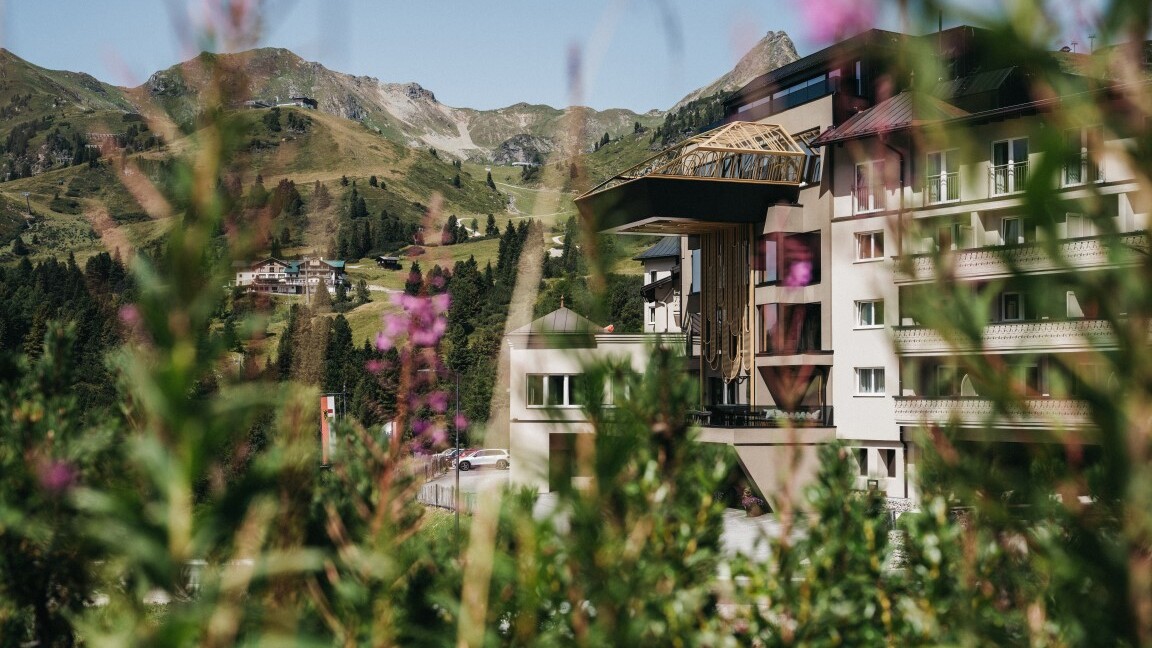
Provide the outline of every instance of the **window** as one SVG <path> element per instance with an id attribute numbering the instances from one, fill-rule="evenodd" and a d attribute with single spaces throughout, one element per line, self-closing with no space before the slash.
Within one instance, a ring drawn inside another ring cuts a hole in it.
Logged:
<path id="1" fill-rule="evenodd" d="M 757 283 L 762 284 L 775 284 L 779 279 L 778 234 L 772 234 L 759 238 L 755 262 L 757 274 Z"/>
<path id="2" fill-rule="evenodd" d="M 819 184 L 822 176 L 821 157 L 816 149 L 811 148 L 810 144 L 820 134 L 820 128 L 817 127 L 795 134 L 794 139 L 806 155 L 803 178 L 804 182 L 811 184 Z"/>
<path id="3" fill-rule="evenodd" d="M 884 368 L 856 368 L 857 380 L 857 395 L 883 395 L 885 387 L 884 384 Z"/>
<path id="4" fill-rule="evenodd" d="M 1016 138 L 993 143 L 991 172 L 992 190 L 993 195 L 1000 195 L 1022 191 L 1027 181 L 1028 149 L 1028 142 L 1026 138 Z"/>
<path id="5" fill-rule="evenodd" d="M 927 203 L 939 203 L 959 200 L 959 153 L 957 149 L 932 153 L 927 155 L 926 199 Z"/>
<path id="6" fill-rule="evenodd" d="M 896 477 L 896 449 L 888 449 L 880 448 L 878 452 L 880 467 L 886 476 L 892 479 Z"/>
<path id="7" fill-rule="evenodd" d="M 758 352 L 768 354 L 792 354 L 819 351 L 821 347 L 821 308 L 819 303 L 803 304 L 790 304 L 772 303 L 759 306 L 760 320 Z"/>
<path id="8" fill-rule="evenodd" d="M 700 292 L 701 280 L 701 255 L 699 249 L 691 249 L 691 273 L 690 294 L 695 294 Z"/>
<path id="9" fill-rule="evenodd" d="M 654 326 L 656 322 L 656 305 L 648 306 L 647 320 L 647 324 Z"/>
<path id="10" fill-rule="evenodd" d="M 873 260 L 883 258 L 884 250 L 884 239 L 882 230 L 873 232 L 861 233 L 856 235 L 857 251 L 857 260 Z"/>
<path id="11" fill-rule="evenodd" d="M 1003 218 L 1001 222 L 1001 227 L 1002 243 L 1005 245 L 1021 244 L 1025 242 L 1020 218 L 1013 217 L 1011 218 Z"/>
<path id="12" fill-rule="evenodd" d="M 936 397 L 946 398 L 951 397 L 957 397 L 962 395 L 962 373 L 959 367 L 955 365 L 941 365 L 936 367 L 936 383 L 933 392 Z"/>
<path id="13" fill-rule="evenodd" d="M 540 375 L 527 375 L 527 381 L 526 402 L 528 406 L 544 406 L 544 376 Z"/>
<path id="14" fill-rule="evenodd" d="M 1071 186 L 1100 181 L 1102 180 L 1100 168 L 1098 162 L 1102 140 L 1102 129 L 1098 126 L 1067 130 L 1065 134 L 1066 149 L 1068 157 L 1064 166 L 1062 177 L 1064 186 Z"/>
<path id="15" fill-rule="evenodd" d="M 1072 213 L 1065 214 L 1065 238 L 1075 238 L 1092 237 L 1098 234 L 1095 222 L 1084 214 Z"/>
<path id="16" fill-rule="evenodd" d="M 1018 389 L 1022 388 L 1027 397 L 1048 396 L 1043 384 L 1039 365 L 1033 364 L 1025 363 L 1023 364 L 1009 365 L 1008 370 L 1012 380 Z"/>
<path id="17" fill-rule="evenodd" d="M 856 459 L 860 477 L 869 475 L 868 467 L 868 448 L 856 448 Z"/>
<path id="18" fill-rule="evenodd" d="M 856 301 L 856 308 L 857 317 L 856 328 L 874 328 L 883 327 L 884 323 L 884 304 L 883 300 L 870 300 L 868 301 Z"/>
<path id="19" fill-rule="evenodd" d="M 709 388 L 709 400 L 711 405 L 731 405 L 738 404 L 739 396 L 737 389 L 737 381 L 723 382 L 719 377 L 710 377 L 708 382 Z"/>
<path id="20" fill-rule="evenodd" d="M 884 209 L 884 186 L 883 163 L 882 159 L 863 163 L 856 165 L 855 188 L 855 213 L 863 213 Z"/>
<path id="21" fill-rule="evenodd" d="M 576 406 L 584 404 L 582 395 L 583 379 L 581 375 L 556 375 L 528 374 L 526 382 L 526 404 L 530 407 L 541 407 L 550 406 L 561 407 Z"/>
<path id="22" fill-rule="evenodd" d="M 779 284 L 789 287 L 801 287 L 820 283 L 821 245 L 819 232 L 795 233 L 786 233 L 776 232 L 759 238 L 756 247 L 754 266 L 757 284 Z"/>
<path id="23" fill-rule="evenodd" d="M 1019 321 L 1024 319 L 1024 307 L 1022 295 L 1015 292 L 1006 292 L 1001 295 L 1001 321 Z"/>
<path id="24" fill-rule="evenodd" d="M 935 250 L 947 250 L 966 249 L 976 247 L 974 229 L 970 226 L 965 226 L 958 223 L 949 224 L 938 226 L 935 243 Z"/>

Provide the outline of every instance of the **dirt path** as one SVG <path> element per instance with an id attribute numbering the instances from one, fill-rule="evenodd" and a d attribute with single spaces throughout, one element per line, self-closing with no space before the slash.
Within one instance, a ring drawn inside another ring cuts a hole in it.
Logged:
<path id="1" fill-rule="evenodd" d="M 111 218 L 104 207 L 100 206 L 91 209 L 85 210 L 84 215 L 94 230 L 99 235 L 102 244 L 109 253 L 115 255 L 118 249 L 121 260 L 127 261 L 133 257 L 135 253 L 134 247 L 123 228 Z"/>

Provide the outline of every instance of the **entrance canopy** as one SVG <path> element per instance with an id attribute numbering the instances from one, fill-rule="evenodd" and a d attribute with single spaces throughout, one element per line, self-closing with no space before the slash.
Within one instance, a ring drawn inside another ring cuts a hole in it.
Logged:
<path id="1" fill-rule="evenodd" d="M 718 226 L 761 221 L 769 207 L 780 202 L 793 202 L 802 183 L 806 159 L 805 150 L 779 125 L 733 122 L 683 141 L 618 174 L 576 199 L 577 206 L 584 218 L 592 219 L 598 230 L 650 234 L 692 234 L 714 231 Z"/>

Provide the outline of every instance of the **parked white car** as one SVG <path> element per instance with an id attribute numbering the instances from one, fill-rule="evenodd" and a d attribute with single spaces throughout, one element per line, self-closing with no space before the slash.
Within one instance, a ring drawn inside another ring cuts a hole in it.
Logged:
<path id="1" fill-rule="evenodd" d="M 464 456 L 459 460 L 459 470 L 465 471 L 484 466 L 494 466 L 499 469 L 508 469 L 510 465 L 510 456 L 507 449 L 481 449 Z"/>

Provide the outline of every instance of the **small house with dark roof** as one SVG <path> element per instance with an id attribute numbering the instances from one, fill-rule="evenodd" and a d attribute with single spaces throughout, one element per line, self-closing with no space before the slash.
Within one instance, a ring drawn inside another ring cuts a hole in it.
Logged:
<path id="1" fill-rule="evenodd" d="M 506 339 L 510 355 L 509 388 L 509 450 L 513 458 L 510 477 L 513 483 L 532 487 L 543 493 L 557 488 L 563 475 L 574 475 L 578 481 L 584 477 L 573 464 L 579 435 L 593 433 L 594 429 L 587 419 L 584 410 L 587 388 L 584 380 L 588 367 L 607 361 L 616 362 L 626 370 L 643 372 L 654 344 L 684 346 L 683 336 L 661 336 L 615 333 L 610 325 L 602 326 L 565 307 L 561 307 L 507 334 Z M 603 395 L 606 403 L 613 397 L 610 384 Z"/>
<path id="2" fill-rule="evenodd" d="M 660 239 L 657 243 L 633 258 L 642 263 L 644 271 L 644 282 L 641 290 L 644 301 L 644 333 L 678 333 L 682 331 L 681 268 L 681 237 L 667 236 Z"/>

